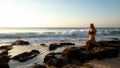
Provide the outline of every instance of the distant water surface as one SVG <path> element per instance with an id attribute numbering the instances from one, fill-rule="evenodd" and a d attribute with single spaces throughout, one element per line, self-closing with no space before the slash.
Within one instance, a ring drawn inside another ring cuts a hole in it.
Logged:
<path id="1" fill-rule="evenodd" d="M 86 39 L 88 38 L 87 34 L 88 30 L 88 28 L 67 28 L 69 27 L 63 28 L 47 28 L 49 27 L 45 28 L 27 28 L 23 27 L 25 28 L 0 28 L 0 44 L 8 44 L 17 39 L 22 39 L 30 41 L 33 43 L 39 42 L 42 41 L 54 41 L 58 40 L 56 41 L 63 40 L 75 40 L 75 39 L 77 40 Z M 120 38 L 120 28 L 97 28 L 97 32 L 96 39 L 99 40 L 103 38 L 111 38 L 115 37 Z"/>

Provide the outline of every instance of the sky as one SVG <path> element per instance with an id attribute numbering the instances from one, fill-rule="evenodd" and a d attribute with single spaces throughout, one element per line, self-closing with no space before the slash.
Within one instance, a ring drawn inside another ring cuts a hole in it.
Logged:
<path id="1" fill-rule="evenodd" d="M 93 22 L 96 27 L 120 27 L 120 0 L 0 0 L 0 27 L 89 27 L 89 24 Z"/>

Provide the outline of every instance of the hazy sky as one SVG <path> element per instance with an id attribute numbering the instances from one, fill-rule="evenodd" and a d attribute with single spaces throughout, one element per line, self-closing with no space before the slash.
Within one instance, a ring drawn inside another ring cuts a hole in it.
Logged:
<path id="1" fill-rule="evenodd" d="M 120 27 L 120 0 L 0 0 L 0 27 L 88 27 L 90 23 L 94 23 L 96 27 Z"/>

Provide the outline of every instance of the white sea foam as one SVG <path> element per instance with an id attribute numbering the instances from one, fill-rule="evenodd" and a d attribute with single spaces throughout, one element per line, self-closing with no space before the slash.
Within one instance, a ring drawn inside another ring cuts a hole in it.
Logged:
<path id="1" fill-rule="evenodd" d="M 65 29 L 41 29 L 43 30 L 39 29 L 35 29 L 31 31 L 28 28 L 28 32 L 27 30 L 22 32 L 22 29 L 21 32 L 19 31 L 7 33 L 7 32 L 0 33 L 0 45 L 9 44 L 10 44 L 15 41 L 15 40 L 20 39 L 31 42 L 29 46 L 14 46 L 12 50 L 9 51 L 9 54 L 13 56 L 17 55 L 24 52 L 34 50 L 32 49 L 38 50 L 42 53 L 36 57 L 32 59 L 22 63 L 17 61 L 12 60 L 11 59 L 9 63 L 10 67 L 11 68 L 31 68 L 32 65 L 34 65 L 34 63 L 38 63 L 39 64 L 43 63 L 43 59 L 46 54 L 50 52 L 52 52 L 48 50 L 48 47 L 50 43 L 61 42 L 73 42 L 77 45 L 75 46 L 81 46 L 85 45 L 85 43 L 88 39 L 87 34 L 88 30 L 87 28 L 83 29 L 77 28 L 72 28 L 68 29 L 64 28 Z M 108 38 L 119 38 L 120 40 L 120 29 L 97 29 L 97 33 L 96 38 L 97 41 L 104 40 Z M 61 47 L 63 48 L 59 48 L 54 51 L 56 52 L 61 52 L 66 47 Z M 41 43 L 45 43 L 47 47 L 40 46 Z M 94 63 L 96 62 L 91 62 Z M 118 62 L 117 60 L 116 62 Z"/>
<path id="2" fill-rule="evenodd" d="M 36 38 L 41 37 L 75 37 L 73 36 L 79 37 L 83 37 L 87 36 L 87 33 L 88 29 L 73 29 L 61 31 L 58 29 L 58 31 L 54 30 L 56 31 L 49 31 L 51 30 L 42 32 L 38 30 L 39 31 L 33 32 L 35 31 L 31 32 L 19 32 L 5 33 L 0 33 L 0 38 L 33 38 L 38 37 Z M 108 29 L 104 30 L 106 29 L 98 29 L 97 32 L 98 35 L 120 35 L 120 29 L 110 29 L 112 30 Z"/>
<path id="3" fill-rule="evenodd" d="M 76 39 L 83 40 L 88 38 L 87 35 L 88 29 L 81 29 L 75 28 L 77 29 L 61 29 L 63 30 L 57 29 L 56 30 L 54 29 L 55 30 L 50 29 L 45 31 L 37 29 L 39 30 L 37 31 L 38 30 L 33 31 L 29 31 L 29 30 L 26 32 L 20 32 L 4 33 L 0 33 L 0 44 L 9 44 L 15 40 L 18 39 L 22 39 L 27 40 L 33 43 L 39 42 L 42 41 L 42 42 L 47 41 L 53 41 L 57 40 L 55 41 L 66 40 L 71 40 Z M 96 40 L 100 40 L 106 38 L 119 38 L 120 40 L 120 29 L 97 29 L 97 31 Z"/>

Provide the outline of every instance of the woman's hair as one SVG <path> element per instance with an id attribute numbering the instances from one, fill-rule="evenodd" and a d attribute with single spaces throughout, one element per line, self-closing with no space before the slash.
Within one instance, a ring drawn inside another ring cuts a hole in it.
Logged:
<path id="1" fill-rule="evenodd" d="M 90 28 L 95 29 L 94 24 L 92 22 L 90 25 Z"/>
<path id="2" fill-rule="evenodd" d="M 96 36 L 96 32 L 97 32 L 95 28 L 93 23 L 90 24 L 90 29 L 92 29 L 95 33 Z"/>

